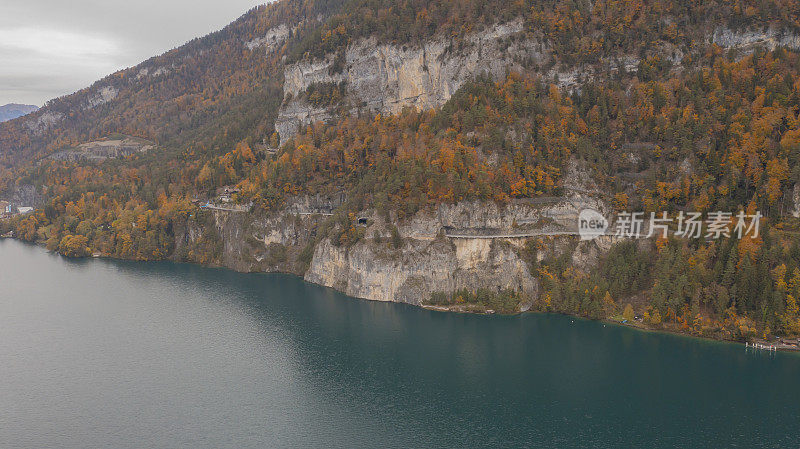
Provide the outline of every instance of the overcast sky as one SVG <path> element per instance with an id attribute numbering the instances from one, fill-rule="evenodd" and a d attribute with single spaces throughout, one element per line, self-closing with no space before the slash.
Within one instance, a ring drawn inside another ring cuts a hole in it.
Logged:
<path id="1" fill-rule="evenodd" d="M 8 103 L 22 103 L 40 106 L 49 99 L 72 93 L 117 70 L 135 65 L 142 61 L 223 27 L 253 7 L 266 2 L 265 0 L 57 0 L 0 0 L 0 105 Z"/>

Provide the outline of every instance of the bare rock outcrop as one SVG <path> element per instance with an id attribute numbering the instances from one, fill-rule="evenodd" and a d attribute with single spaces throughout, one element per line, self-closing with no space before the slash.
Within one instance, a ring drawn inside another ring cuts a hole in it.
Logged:
<path id="1" fill-rule="evenodd" d="M 154 149 L 154 143 L 145 140 L 131 137 L 125 138 L 100 140 L 81 144 L 76 147 L 59 151 L 47 157 L 49 159 L 67 161 L 99 161 L 111 158 L 127 157 L 137 153 L 145 152 Z"/>
<path id="2" fill-rule="evenodd" d="M 709 41 L 715 44 L 728 49 L 732 48 L 742 50 L 746 52 L 751 52 L 756 48 L 764 48 L 768 50 L 773 50 L 778 47 L 786 47 L 793 50 L 800 50 L 800 35 L 787 31 L 771 28 L 764 30 L 734 30 L 727 28 L 717 28 L 711 36 Z"/>
<path id="3" fill-rule="evenodd" d="M 500 240 L 474 239 L 451 240 L 442 237 L 433 241 L 410 240 L 400 250 L 366 240 L 348 248 L 334 246 L 329 240 L 322 241 L 316 248 L 312 264 L 305 276 L 307 281 L 335 288 L 351 296 L 373 300 L 421 304 L 428 301 L 435 292 L 451 292 L 462 289 L 475 290 L 481 288 L 499 292 L 504 289 L 518 291 L 529 297 L 536 296 L 538 285 L 527 265 L 518 255 L 513 246 Z"/>
<path id="4" fill-rule="evenodd" d="M 335 67 L 337 55 L 329 55 L 322 60 L 304 61 L 287 66 L 285 70 L 284 94 L 287 99 L 279 112 L 276 127 L 283 142 L 295 135 L 300 127 L 316 121 L 324 121 L 334 116 L 328 108 L 315 108 L 302 99 L 302 94 L 314 83 L 345 83 L 347 91 L 345 102 L 352 114 L 362 111 L 396 114 L 407 106 L 423 110 L 441 106 L 468 80 L 484 72 L 496 78 L 503 77 L 509 69 L 521 69 L 523 61 L 542 61 L 550 50 L 540 43 L 522 38 L 522 21 L 499 24 L 481 32 L 476 32 L 457 42 L 443 38 L 432 39 L 419 46 L 399 46 L 384 44 L 378 45 L 374 39 L 364 39 L 346 48 L 343 66 L 338 73 Z"/>

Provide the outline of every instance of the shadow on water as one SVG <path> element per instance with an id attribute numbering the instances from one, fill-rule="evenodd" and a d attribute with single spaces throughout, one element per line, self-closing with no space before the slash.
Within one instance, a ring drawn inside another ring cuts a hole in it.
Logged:
<path id="1" fill-rule="evenodd" d="M 768 356 L 746 352 L 741 346 L 649 332 L 555 315 L 483 316 L 434 312 L 411 306 L 355 300 L 332 290 L 303 282 L 300 278 L 279 274 L 249 274 L 177 263 L 63 259 L 69 270 L 119 277 L 135 285 L 176 285 L 170 293 L 188 298 L 189 304 L 225 303 L 242 310 L 267 333 L 278 328 L 296 367 L 290 375 L 301 380 L 305 393 L 312 396 L 322 422 L 308 423 L 332 446 L 348 446 L 380 441 L 391 447 L 432 446 L 642 446 L 650 447 L 743 445 L 748 446 L 794 445 L 795 423 L 800 416 L 798 407 L 800 358 L 787 354 Z M 42 257 L 42 250 L 26 246 L 24 252 L 33 251 L 32 257 Z"/>

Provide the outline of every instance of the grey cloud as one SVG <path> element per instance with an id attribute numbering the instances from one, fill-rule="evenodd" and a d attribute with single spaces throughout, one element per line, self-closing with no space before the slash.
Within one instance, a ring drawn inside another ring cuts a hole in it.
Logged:
<path id="1" fill-rule="evenodd" d="M 234 0 L 203 2 L 188 0 L 106 0 L 2 0 L 0 19 L 0 35 L 6 38 L 0 41 L 0 104 L 16 102 L 40 105 L 51 98 L 71 93 L 84 87 L 116 70 L 135 65 L 148 58 L 178 46 L 190 40 L 221 28 L 264 0 Z M 16 40 L 20 30 L 32 33 L 22 44 Z M 83 46 L 87 47 L 83 53 L 68 51 Z M 59 36 L 66 36 L 68 42 L 60 42 Z"/>

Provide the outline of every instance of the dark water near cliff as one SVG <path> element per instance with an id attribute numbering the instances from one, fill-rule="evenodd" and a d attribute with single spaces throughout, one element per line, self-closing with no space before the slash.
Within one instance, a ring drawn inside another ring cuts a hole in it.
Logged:
<path id="1" fill-rule="evenodd" d="M 361 302 L 288 276 L 244 274 L 171 263 L 137 263 L 95 260 L 70 261 L 16 241 L 0 241 L 0 447 L 352 447 L 685 446 L 797 447 L 800 421 L 800 357 L 794 354 L 753 354 L 740 346 L 644 332 L 557 316 L 490 317 L 436 313 L 402 305 Z"/>

